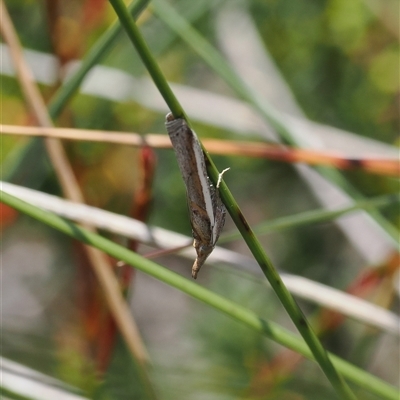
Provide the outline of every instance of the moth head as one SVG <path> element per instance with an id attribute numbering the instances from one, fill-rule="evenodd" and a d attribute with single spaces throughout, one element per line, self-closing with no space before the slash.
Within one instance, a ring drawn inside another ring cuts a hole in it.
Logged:
<path id="1" fill-rule="evenodd" d="M 170 122 L 174 120 L 175 120 L 175 118 L 171 112 L 167 114 L 166 117 L 166 122 Z"/>

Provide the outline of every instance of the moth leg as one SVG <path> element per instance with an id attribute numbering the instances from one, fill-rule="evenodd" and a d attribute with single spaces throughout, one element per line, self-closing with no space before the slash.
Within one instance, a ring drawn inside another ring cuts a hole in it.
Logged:
<path id="1" fill-rule="evenodd" d="M 225 169 L 220 173 L 219 174 L 218 179 L 216 187 L 218 189 L 222 180 L 224 173 L 228 171 L 231 168 L 229 167 Z"/>

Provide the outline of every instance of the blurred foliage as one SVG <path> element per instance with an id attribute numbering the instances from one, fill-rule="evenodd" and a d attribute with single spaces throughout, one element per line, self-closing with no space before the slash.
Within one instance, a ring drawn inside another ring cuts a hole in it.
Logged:
<path id="1" fill-rule="evenodd" d="M 367 136 L 392 144 L 397 138 L 399 94 L 399 45 L 396 39 L 366 6 L 364 0 L 354 0 L 300 1 L 295 3 L 285 0 L 278 0 L 250 2 L 254 17 L 267 46 L 306 113 L 312 119 Z"/>
<path id="2" fill-rule="evenodd" d="M 399 107 L 399 42 L 362 0 L 300 0 L 252 0 L 247 3 L 265 44 L 305 112 L 310 119 L 398 146 Z M 283 351 L 252 332 L 212 310 L 190 303 L 179 331 L 179 347 L 164 343 L 164 351 L 159 354 L 155 343 L 147 342 L 155 362 L 152 374 L 161 399 L 326 399 L 333 398 L 332 389 L 319 379 L 320 373 L 311 362 L 301 361 L 301 367 L 275 376 L 273 361 Z M 3 349 L 5 354 L 56 376 L 85 390 L 88 396 L 98 399 L 142 399 L 140 386 L 135 379 L 135 366 L 119 340 L 104 380 L 98 378 L 80 339 L 79 319 L 74 291 L 75 279 L 70 276 L 68 285 L 62 286 L 57 296 L 43 303 L 43 316 L 57 312 L 59 325 L 56 329 L 46 318 L 38 319 L 45 329 L 37 333 L 49 346 L 48 351 L 31 353 L 26 350 L 37 345 L 36 333 L 3 329 Z M 7 0 L 6 4 L 24 47 L 54 54 L 64 63 L 82 57 L 114 18 L 113 11 L 104 0 L 58 1 Z M 263 240 L 264 246 L 280 268 L 344 289 L 365 266 L 337 228 L 330 223 L 268 235 Z M 317 207 L 317 203 L 290 166 L 270 161 L 228 157 L 215 157 L 216 165 L 232 169 L 224 178 L 252 223 Z M 66 141 L 65 147 L 88 203 L 123 214 L 130 213 L 132 197 L 140 184 L 141 173 L 137 149 L 114 145 Z M 77 94 L 58 121 L 59 126 L 119 131 L 164 132 L 163 117 L 136 104 L 115 102 Z M 230 95 L 231 91 L 203 65 L 193 53 L 147 10 L 142 19 L 141 28 L 168 78 L 174 81 Z M 190 227 L 186 212 L 185 190 L 172 151 L 157 151 L 158 164 L 153 189 L 153 199 L 150 223 L 189 235 Z M 219 271 L 208 272 L 205 267 L 200 282 L 269 318 L 287 323 L 281 308 L 260 283 L 241 279 Z M 31 120 L 16 80 L 2 75 L 2 124 L 29 124 Z M 194 2 L 179 1 L 179 12 L 194 20 L 193 24 L 205 37 L 214 42 L 214 8 L 224 3 L 209 1 Z M 130 43 L 123 36 L 102 64 L 139 76 L 146 73 Z M 398 181 L 353 172 L 345 175 L 368 195 L 398 191 Z M 40 241 L 58 254 L 74 251 L 66 240 L 49 231 Z M 24 146 L 28 140 L 4 135 L 2 140 L 1 163 Z M 55 178 L 52 174 L 41 178 L 40 189 L 50 193 L 61 193 Z M 233 133 L 210 127 L 205 130 L 199 124 L 199 131 L 210 137 L 236 137 Z M 327 340 L 328 348 L 339 353 L 349 350 L 340 340 Z M 395 223 L 400 224 L 399 207 L 393 207 L 385 213 Z M 340 334 L 352 336 L 352 344 L 365 333 L 349 329 Z M 59 264 L 57 256 L 49 263 L 53 276 L 57 276 Z M 11 232 L 24 229 L 24 218 L 12 227 Z M 243 243 L 231 244 L 237 251 L 248 252 Z M 56 89 L 42 86 L 45 99 Z M 54 301 L 64 297 L 70 299 L 57 308 Z M 22 236 L 22 249 L 33 240 Z M 368 343 L 372 359 L 376 340 Z M 56 366 L 49 367 L 49 351 Z M 363 360 L 361 367 L 367 367 L 372 360 Z M 68 265 L 73 271 L 74 263 L 71 256 Z M 4 253 L 8 252 L 8 241 L 4 242 Z M 374 399 L 373 395 L 361 394 L 366 399 Z M 8 230 L 7 237 L 17 240 Z M 56 239 L 58 244 L 55 249 L 51 241 Z M 23 348 L 17 337 L 25 340 Z M 60 9 L 55 13 L 55 3 Z M 310 312 L 312 307 L 303 305 Z"/>

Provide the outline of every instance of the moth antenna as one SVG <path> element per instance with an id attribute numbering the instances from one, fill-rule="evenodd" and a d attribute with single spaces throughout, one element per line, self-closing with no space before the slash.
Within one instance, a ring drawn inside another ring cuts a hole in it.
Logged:
<path id="1" fill-rule="evenodd" d="M 219 188 L 221 182 L 224 174 L 226 172 L 231 168 L 229 167 L 227 168 L 226 168 L 220 173 L 219 174 L 217 183 L 216 188 Z"/>

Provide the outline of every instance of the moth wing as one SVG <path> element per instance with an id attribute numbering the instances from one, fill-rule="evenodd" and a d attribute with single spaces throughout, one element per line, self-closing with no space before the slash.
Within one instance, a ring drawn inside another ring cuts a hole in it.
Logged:
<path id="1" fill-rule="evenodd" d="M 206 169 L 203 151 L 196 135 L 194 131 L 189 127 L 184 119 L 178 118 L 171 121 L 167 119 L 166 128 L 172 142 L 178 163 L 186 188 L 190 218 L 194 237 L 198 240 L 208 244 L 213 243 L 213 229 L 215 217 L 214 206 L 212 196 L 212 191 Z"/>
<path id="2" fill-rule="evenodd" d="M 222 201 L 219 194 L 219 190 L 212 187 L 212 199 L 213 205 L 215 212 L 215 216 L 214 223 L 212 227 L 212 242 L 214 247 L 218 239 L 223 228 L 225 223 L 226 214 L 226 210 L 225 206 Z"/>

